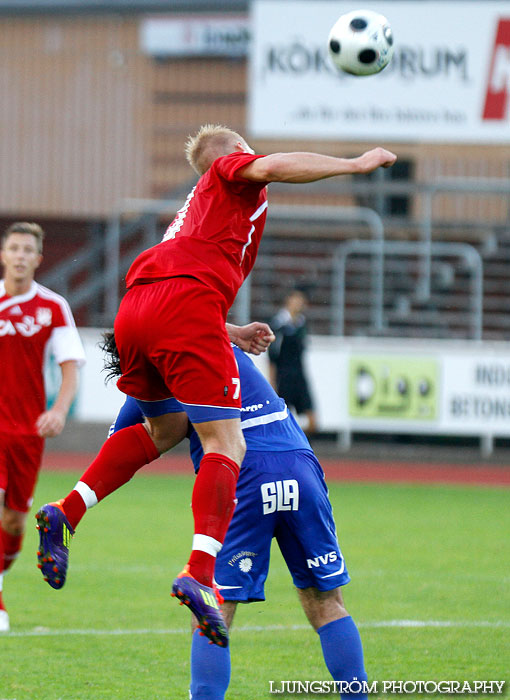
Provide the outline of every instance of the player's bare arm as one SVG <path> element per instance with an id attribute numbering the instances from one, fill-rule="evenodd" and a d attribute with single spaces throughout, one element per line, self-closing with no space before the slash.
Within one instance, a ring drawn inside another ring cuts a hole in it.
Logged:
<path id="1" fill-rule="evenodd" d="M 59 392 L 54 404 L 51 409 L 42 413 L 38 418 L 36 422 L 36 428 L 39 436 L 45 438 L 58 436 L 64 428 L 67 416 L 78 387 L 78 362 L 71 360 L 61 363 L 62 380 Z"/>
<path id="2" fill-rule="evenodd" d="M 376 147 L 355 158 L 342 158 L 307 152 L 279 153 L 269 155 L 255 160 L 246 166 L 241 172 L 242 176 L 250 180 L 261 182 L 307 183 L 335 176 L 351 174 L 367 174 L 381 167 L 389 167 L 395 163 L 397 156 L 393 153 L 381 147 Z"/>
<path id="3" fill-rule="evenodd" d="M 255 355 L 259 355 L 266 351 L 271 343 L 276 339 L 269 325 L 265 323 L 257 322 L 252 323 L 242 326 L 227 323 L 226 327 L 230 340 L 234 343 L 242 350 Z"/>

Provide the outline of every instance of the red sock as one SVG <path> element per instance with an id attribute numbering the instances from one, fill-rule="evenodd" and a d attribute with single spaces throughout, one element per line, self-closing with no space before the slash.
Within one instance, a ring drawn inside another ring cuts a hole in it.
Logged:
<path id="1" fill-rule="evenodd" d="M 98 455 L 83 475 L 80 480 L 91 488 L 99 501 L 130 480 L 139 469 L 159 457 L 159 453 L 153 441 L 141 423 L 123 429 L 113 435 L 105 442 Z M 82 497 L 77 491 L 73 490 L 63 501 L 62 509 L 74 530 L 86 511 L 86 507 Z"/>
<path id="2" fill-rule="evenodd" d="M 3 557 L 3 572 L 5 573 L 14 562 L 20 552 L 23 539 L 23 534 L 19 535 L 13 535 L 8 533 L 1 527 L 0 532 L 2 543 Z"/>
<path id="3" fill-rule="evenodd" d="M 204 535 L 213 539 L 222 544 L 235 508 L 235 492 L 240 469 L 236 462 L 223 455 L 215 453 L 208 453 L 202 458 L 192 494 L 192 507 L 194 519 L 194 535 Z M 212 586 L 216 556 L 212 552 L 193 549 L 188 564 L 191 575 L 205 585 Z"/>
<path id="4" fill-rule="evenodd" d="M 4 531 L 0 522 L 0 574 L 2 574 L 4 569 Z M 1 601 L 1 585 L 0 587 L 0 603 Z M 2 607 L 0 604 L 0 609 L 2 609 Z"/>

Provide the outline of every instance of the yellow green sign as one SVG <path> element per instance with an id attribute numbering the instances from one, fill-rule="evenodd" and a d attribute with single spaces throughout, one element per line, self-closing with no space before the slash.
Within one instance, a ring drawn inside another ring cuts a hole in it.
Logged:
<path id="1" fill-rule="evenodd" d="M 413 420 L 433 420 L 437 418 L 438 385 L 439 377 L 438 363 L 436 359 L 414 357 L 395 355 L 388 356 L 372 355 L 350 357 L 349 369 L 349 413 L 351 417 L 382 418 L 389 418 Z"/>

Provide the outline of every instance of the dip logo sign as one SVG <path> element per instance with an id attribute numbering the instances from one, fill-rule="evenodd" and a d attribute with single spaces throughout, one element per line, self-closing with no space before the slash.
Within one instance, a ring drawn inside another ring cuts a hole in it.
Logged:
<path id="1" fill-rule="evenodd" d="M 355 356 L 350 359 L 349 376 L 349 416 L 377 419 L 384 418 L 426 421 L 437 420 L 438 386 L 438 364 L 435 359 L 398 356 Z"/>

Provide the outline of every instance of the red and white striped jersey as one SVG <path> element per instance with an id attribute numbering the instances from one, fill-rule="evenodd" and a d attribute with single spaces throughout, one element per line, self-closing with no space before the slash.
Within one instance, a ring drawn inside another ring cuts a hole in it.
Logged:
<path id="1" fill-rule="evenodd" d="M 53 354 L 57 363 L 73 360 L 82 365 L 85 360 L 85 353 L 69 305 L 64 298 L 34 281 L 27 293 L 16 296 L 7 296 L 4 281 L 0 281 L 0 432 L 36 435 L 35 421 L 45 409 L 43 366 L 48 353 Z"/>
<path id="2" fill-rule="evenodd" d="M 267 202 L 266 183 L 254 182 L 240 176 L 239 171 L 255 159 L 263 157 L 246 153 L 236 152 L 215 160 L 207 172 L 202 176 L 167 230 L 162 242 L 140 254 L 133 263 L 126 278 L 127 287 L 160 279 L 184 275 L 197 278 L 222 293 L 226 300 L 228 309 L 233 302 L 240 286 L 251 270 L 255 261 L 266 218 Z"/>

